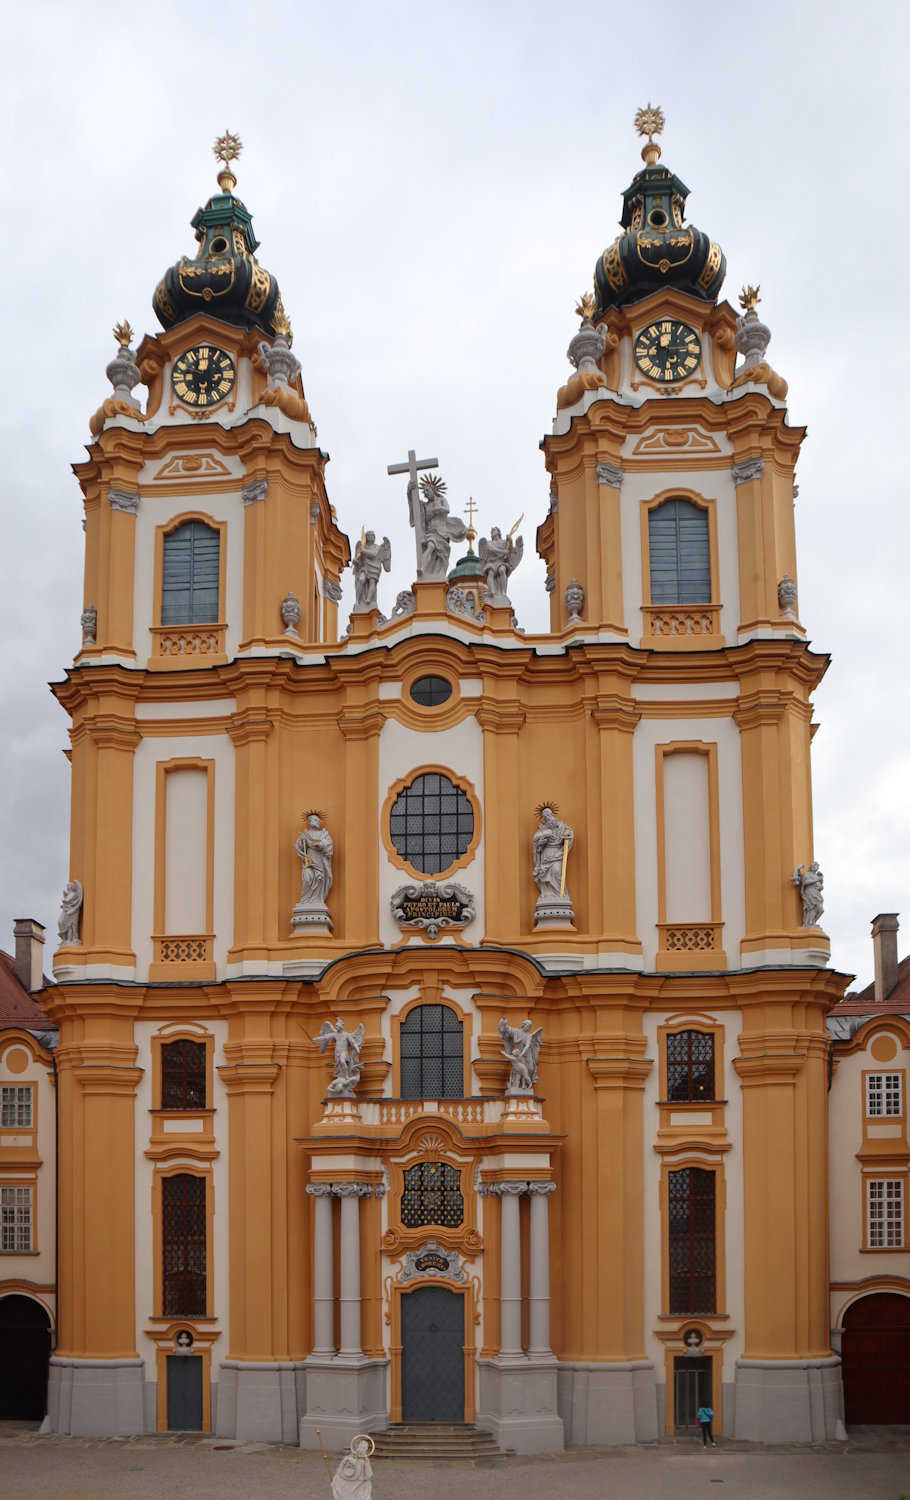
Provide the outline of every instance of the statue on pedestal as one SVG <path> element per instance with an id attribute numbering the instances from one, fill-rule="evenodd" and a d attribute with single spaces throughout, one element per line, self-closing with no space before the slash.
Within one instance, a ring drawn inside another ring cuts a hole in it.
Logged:
<path id="1" fill-rule="evenodd" d="M 292 916 L 292 925 L 296 930 L 311 929 L 331 930 L 333 924 L 325 902 L 333 882 L 332 859 L 334 852 L 333 840 L 327 829 L 322 826 L 321 815 L 315 811 L 306 814 L 306 825 L 295 842 L 295 850 L 301 861 L 301 887 L 299 899 Z"/>
<path id="2" fill-rule="evenodd" d="M 542 1035 L 542 1027 L 532 1031 L 532 1022 L 526 1019 L 519 1028 L 512 1028 L 507 1018 L 503 1017 L 497 1025 L 504 1050 L 502 1054 L 511 1064 L 511 1073 L 506 1091 L 507 1095 L 533 1093 L 537 1081 L 538 1061 Z"/>
<path id="3" fill-rule="evenodd" d="M 425 499 L 416 501 L 416 515 L 412 504 L 411 522 L 417 532 L 418 550 L 418 579 L 445 578 L 448 568 L 452 541 L 462 541 L 468 530 L 461 520 L 450 515 L 446 494 L 446 483 L 440 477 L 434 475 L 422 478 L 419 488 Z"/>
<path id="4" fill-rule="evenodd" d="M 364 1041 L 364 1029 L 361 1022 L 352 1034 L 347 1032 L 341 1019 L 337 1018 L 334 1026 L 328 1021 L 324 1022 L 314 1041 L 319 1045 L 320 1055 L 324 1054 L 330 1043 L 334 1045 L 334 1078 L 327 1091 L 328 1097 L 353 1099 L 361 1074 L 359 1059 Z"/>
<path id="5" fill-rule="evenodd" d="M 478 554 L 480 565 L 485 577 L 490 602 L 508 604 L 507 588 L 510 575 L 521 561 L 523 554 L 523 539 L 520 535 L 513 543 L 512 537 L 519 524 L 520 519 L 506 537 L 502 537 L 500 528 L 493 526 L 489 538 L 481 537 L 478 544 Z"/>
<path id="6" fill-rule="evenodd" d="M 371 530 L 363 533 L 356 545 L 352 567 L 355 589 L 354 612 L 364 612 L 377 608 L 377 585 L 382 570 L 390 572 L 391 548 L 388 537 L 383 537 L 381 544 L 376 542 L 375 532 Z"/>
<path id="7" fill-rule="evenodd" d="M 574 920 L 572 904 L 566 886 L 566 874 L 568 855 L 574 841 L 574 830 L 558 818 L 553 804 L 543 804 L 538 810 L 539 824 L 532 840 L 533 864 L 533 877 L 540 893 L 535 910 L 535 926 L 570 926 Z"/>
<path id="8" fill-rule="evenodd" d="M 80 882 L 74 879 L 68 882 L 64 889 L 58 923 L 60 946 L 79 944 L 79 921 L 83 898 L 83 889 Z"/>
<path id="9" fill-rule="evenodd" d="M 824 908 L 822 893 L 824 883 L 823 875 L 816 860 L 806 867 L 798 866 L 791 877 L 791 883 L 798 888 L 803 906 L 803 925 L 807 927 L 818 927 Z"/>

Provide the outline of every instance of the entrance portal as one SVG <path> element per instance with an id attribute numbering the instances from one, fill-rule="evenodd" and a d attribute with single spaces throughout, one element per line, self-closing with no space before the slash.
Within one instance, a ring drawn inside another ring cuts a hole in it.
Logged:
<path id="1" fill-rule="evenodd" d="M 910 1298 L 894 1293 L 878 1293 L 861 1298 L 850 1306 L 845 1316 L 841 1351 L 846 1423 L 851 1424 L 910 1424 Z"/>
<path id="2" fill-rule="evenodd" d="M 41 1420 L 46 1412 L 48 1365 L 51 1349 L 50 1320 L 43 1306 L 31 1297 L 15 1294 L 0 1298 L 0 1420 Z"/>
<path id="3" fill-rule="evenodd" d="M 711 1359 L 707 1357 L 686 1356 L 674 1357 L 674 1420 L 676 1433 L 696 1430 L 696 1417 L 699 1406 L 711 1405 L 712 1387 Z"/>
<path id="4" fill-rule="evenodd" d="M 464 1355 L 465 1331 L 464 1297 L 437 1285 L 415 1289 L 401 1297 L 402 1351 L 402 1421 L 436 1421 L 460 1423 L 464 1421 L 465 1393 Z"/>

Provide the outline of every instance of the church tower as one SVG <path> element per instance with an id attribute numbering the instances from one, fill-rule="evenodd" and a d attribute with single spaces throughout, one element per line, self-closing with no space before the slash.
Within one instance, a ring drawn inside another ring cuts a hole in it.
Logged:
<path id="1" fill-rule="evenodd" d="M 825 1015 L 844 987 L 830 970 L 812 845 L 809 698 L 827 663 L 808 649 L 797 609 L 793 499 L 798 446 L 751 287 L 739 315 L 717 300 L 726 267 L 719 246 L 684 220 L 688 188 L 659 162 L 660 112 L 641 111 L 644 165 L 623 197 L 622 232 L 598 262 L 544 449 L 551 505 L 536 534 L 550 593 L 550 630 L 521 632 L 507 590 L 524 542 L 493 525 L 483 538 L 460 520 L 434 458 L 393 464 L 395 499 L 413 525 L 416 567 L 366 529 L 352 552 L 326 495 L 325 468 L 276 280 L 259 263 L 251 215 L 235 192 L 236 136 L 218 141 L 218 191 L 193 218 L 198 252 L 167 270 L 153 296 L 162 331 L 139 343 L 119 324 L 109 395 L 92 419 L 88 459 L 76 466 L 86 513 L 83 645 L 56 696 L 72 718 L 72 826 L 67 918 L 45 1004 L 59 1026 L 59 1323 L 48 1407 L 55 1432 L 129 1433 L 174 1427 L 314 1445 L 423 1419 L 475 1424 L 522 1453 L 577 1443 L 642 1441 L 687 1427 L 708 1400 L 724 1432 L 774 1441 L 830 1436 L 842 1408 L 827 1319 Z M 346 635 L 337 630 L 341 572 L 351 562 L 356 599 Z M 378 594 L 395 560 L 401 587 L 387 617 Z"/>

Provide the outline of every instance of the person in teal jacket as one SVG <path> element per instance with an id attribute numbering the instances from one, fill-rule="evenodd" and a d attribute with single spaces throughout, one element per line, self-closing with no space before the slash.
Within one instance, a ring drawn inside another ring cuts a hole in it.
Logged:
<path id="1" fill-rule="evenodd" d="M 709 1440 L 712 1446 L 716 1446 L 712 1432 L 712 1425 L 714 1417 L 713 1409 L 709 1405 L 704 1405 L 698 1408 L 697 1416 L 702 1432 L 703 1444 L 706 1448 Z"/>

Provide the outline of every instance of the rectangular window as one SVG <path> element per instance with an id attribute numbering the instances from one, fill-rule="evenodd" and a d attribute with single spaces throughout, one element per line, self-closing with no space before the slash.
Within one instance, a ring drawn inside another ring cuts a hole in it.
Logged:
<path id="1" fill-rule="evenodd" d="M 875 1179 L 867 1181 L 868 1248 L 904 1248 L 904 1179 Z"/>
<path id="2" fill-rule="evenodd" d="M 867 1117 L 902 1116 L 902 1078 L 900 1073 L 867 1074 L 866 1081 L 866 1109 Z"/>
<path id="3" fill-rule="evenodd" d="M 206 1043 L 183 1040 L 161 1045 L 161 1108 L 167 1110 L 201 1110 L 206 1108 Z"/>
<path id="4" fill-rule="evenodd" d="M 715 1313 L 716 1290 L 715 1279 L 716 1261 L 715 1172 L 696 1168 L 688 1168 L 668 1174 L 669 1245 L 669 1314 Z"/>
<path id="5" fill-rule="evenodd" d="M 714 1083 L 714 1034 L 695 1031 L 684 1031 L 667 1036 L 667 1100 L 674 1102 L 704 1100 L 713 1100 L 715 1096 Z"/>
<path id="6" fill-rule="evenodd" d="M 163 1316 L 206 1316 L 206 1178 L 184 1173 L 162 1178 L 163 1247 Z"/>
<path id="7" fill-rule="evenodd" d="M 7 1128 L 31 1128 L 33 1124 L 33 1091 L 30 1085 L 23 1086 L 1 1086 L 0 1091 L 0 1125 Z"/>
<path id="8" fill-rule="evenodd" d="M 0 1187 L 0 1252 L 27 1252 L 32 1250 L 32 1187 Z"/>

